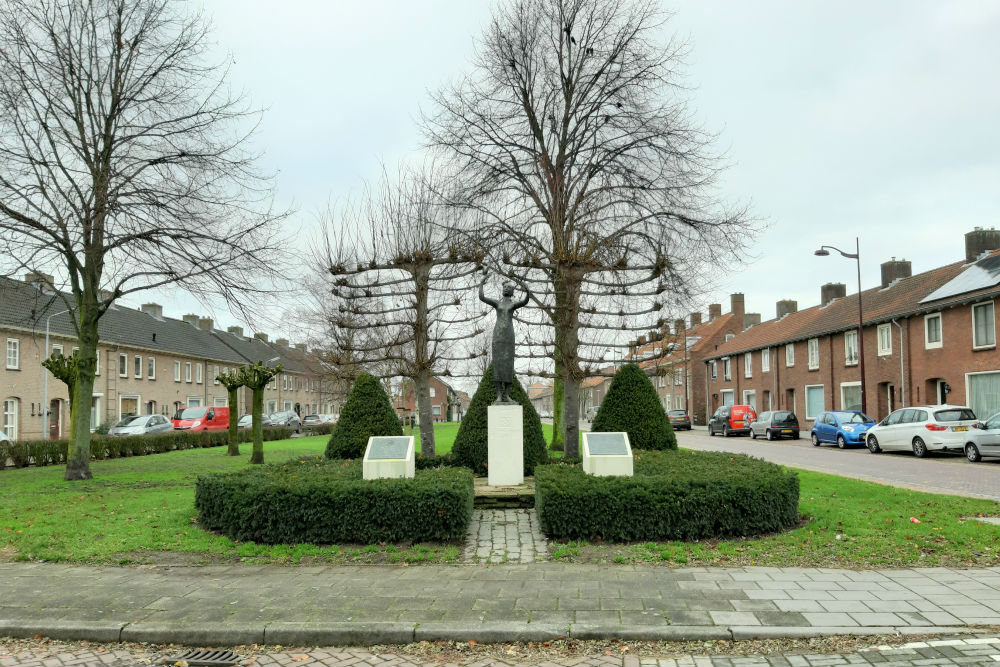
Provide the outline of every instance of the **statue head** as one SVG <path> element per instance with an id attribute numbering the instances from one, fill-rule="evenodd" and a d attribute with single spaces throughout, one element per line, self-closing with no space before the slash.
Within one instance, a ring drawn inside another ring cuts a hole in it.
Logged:
<path id="1" fill-rule="evenodd" d="M 514 285 L 509 282 L 504 282 L 502 288 L 502 292 L 504 297 L 512 297 L 514 293 Z"/>

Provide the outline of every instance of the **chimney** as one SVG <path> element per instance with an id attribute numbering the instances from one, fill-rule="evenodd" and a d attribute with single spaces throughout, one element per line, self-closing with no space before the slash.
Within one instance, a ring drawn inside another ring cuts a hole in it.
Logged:
<path id="1" fill-rule="evenodd" d="M 683 319 L 676 319 L 674 322 L 674 326 L 675 334 L 679 334 L 683 333 L 686 329 L 685 320 Z"/>
<path id="2" fill-rule="evenodd" d="M 746 313 L 743 318 L 743 329 L 746 329 L 761 323 L 761 315 L 758 313 Z"/>
<path id="3" fill-rule="evenodd" d="M 159 319 L 162 318 L 162 307 L 160 304 L 152 303 L 141 304 L 140 310 L 145 313 L 151 316 Z"/>
<path id="4" fill-rule="evenodd" d="M 641 334 L 638 338 L 638 346 L 642 346 L 646 344 L 646 336 Z"/>
<path id="5" fill-rule="evenodd" d="M 742 322 L 745 311 L 745 306 L 744 295 L 741 293 L 731 294 L 731 313 L 734 315 L 737 322 Z"/>
<path id="6" fill-rule="evenodd" d="M 691 324 L 691 329 L 701 324 L 702 320 L 701 312 L 692 312 L 689 317 Z"/>
<path id="7" fill-rule="evenodd" d="M 54 277 L 50 274 L 38 272 L 28 272 L 24 278 L 25 282 L 34 286 L 39 289 L 46 289 L 54 292 Z"/>
<path id="8" fill-rule="evenodd" d="M 670 328 L 669 324 L 665 323 L 661 327 L 661 335 L 664 340 L 668 339 L 670 336 Z"/>
<path id="9" fill-rule="evenodd" d="M 976 227 L 973 231 L 965 234 L 966 258 L 966 262 L 974 262 L 983 252 L 1000 249 L 1000 232 L 992 228 L 988 229 Z"/>
<path id="10" fill-rule="evenodd" d="M 236 326 L 231 326 L 226 329 L 230 333 L 242 337 L 243 335 L 243 331 L 242 327 Z"/>
<path id="11" fill-rule="evenodd" d="M 797 312 L 797 301 L 789 299 L 784 299 L 776 303 L 776 319 L 781 319 L 787 315 Z"/>
<path id="12" fill-rule="evenodd" d="M 187 314 L 182 317 L 183 321 L 195 327 L 199 327 L 199 316 L 194 314 Z"/>
<path id="13" fill-rule="evenodd" d="M 212 331 L 214 327 L 214 323 L 212 318 L 203 317 L 198 319 L 198 327 L 205 331 Z"/>
<path id="14" fill-rule="evenodd" d="M 275 340 L 275 344 L 279 345 L 279 346 L 287 348 L 289 345 L 289 339 L 280 338 Z"/>
<path id="15" fill-rule="evenodd" d="M 837 298 L 844 298 L 846 295 L 846 285 L 842 283 L 827 283 L 821 287 L 821 306 L 825 306 Z"/>
<path id="16" fill-rule="evenodd" d="M 268 342 L 268 335 L 265 333 L 260 332 L 256 332 L 255 334 L 254 332 L 254 338 L 256 338 L 264 342 Z"/>
<path id="17" fill-rule="evenodd" d="M 658 334 L 656 330 L 652 330 L 648 332 L 647 336 L 649 341 L 652 342 L 659 340 Z"/>
<path id="18" fill-rule="evenodd" d="M 306 352 L 307 350 L 307 345 L 304 343 L 296 343 L 298 344 L 294 344 L 294 349 L 301 352 Z"/>
<path id="19" fill-rule="evenodd" d="M 912 273 L 911 262 L 904 259 L 897 260 L 893 256 L 890 261 L 885 262 L 881 264 L 881 287 L 886 289 L 894 280 L 911 277 Z"/>
<path id="20" fill-rule="evenodd" d="M 709 304 L 708 312 L 709 322 L 721 316 L 721 304 Z"/>

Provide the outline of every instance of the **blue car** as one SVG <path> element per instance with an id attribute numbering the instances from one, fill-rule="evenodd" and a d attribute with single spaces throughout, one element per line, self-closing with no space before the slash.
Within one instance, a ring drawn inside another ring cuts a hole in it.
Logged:
<path id="1" fill-rule="evenodd" d="M 864 446 L 867 430 L 876 424 L 875 420 L 860 411 L 848 410 L 823 412 L 815 419 L 811 434 L 811 441 L 814 446 L 818 446 L 823 443 L 836 443 L 838 447 L 842 449 L 850 445 Z"/>

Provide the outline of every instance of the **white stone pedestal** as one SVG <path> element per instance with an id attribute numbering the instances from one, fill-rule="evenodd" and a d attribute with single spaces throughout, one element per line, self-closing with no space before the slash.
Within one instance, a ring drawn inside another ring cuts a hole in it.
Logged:
<path id="1" fill-rule="evenodd" d="M 363 460 L 363 480 L 370 480 L 386 478 L 413 478 L 415 474 L 414 436 L 374 436 L 369 438 Z"/>
<path id="2" fill-rule="evenodd" d="M 582 468 L 588 474 L 596 476 L 633 476 L 633 456 L 627 432 L 584 432 L 583 437 Z"/>
<path id="3" fill-rule="evenodd" d="M 510 486 L 522 484 L 524 480 L 523 471 L 523 407 L 517 403 L 512 405 L 489 405 L 488 410 L 488 486 Z"/>

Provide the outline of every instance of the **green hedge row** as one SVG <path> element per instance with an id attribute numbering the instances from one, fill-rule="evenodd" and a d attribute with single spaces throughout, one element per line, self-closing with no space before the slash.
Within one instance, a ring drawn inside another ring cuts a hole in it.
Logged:
<path id="1" fill-rule="evenodd" d="M 319 458 L 255 467 L 233 473 L 215 473 L 200 476 L 197 481 L 195 503 L 200 525 L 237 540 L 271 544 L 288 543 L 337 544 L 412 541 L 449 541 L 462 539 L 471 518 L 473 503 L 473 476 L 470 470 L 452 467 L 417 471 L 413 479 L 363 480 L 361 460 L 332 460 Z"/>
<path id="2" fill-rule="evenodd" d="M 578 466 L 556 464 L 540 466 L 535 471 L 536 508 L 541 529 L 550 537 L 576 539 L 602 539 L 607 541 L 674 540 L 687 541 L 712 537 L 747 536 L 779 531 L 796 524 L 798 520 L 799 481 L 797 475 L 774 464 L 746 456 L 720 452 L 703 452 L 679 450 L 634 452 L 634 477 L 596 477 L 588 475 Z"/>
<path id="3" fill-rule="evenodd" d="M 173 431 L 165 433 L 143 436 L 125 436 L 115 437 L 93 436 L 91 440 L 91 459 L 96 460 L 163 453 L 169 451 L 202 448 L 228 445 L 228 431 Z M 19 469 L 30 465 L 41 466 L 66 463 L 68 448 L 68 440 L 35 440 L 0 443 L 0 471 L 9 463 Z M 290 438 L 293 428 L 263 428 L 263 438 L 266 442 Z M 252 441 L 252 432 L 247 429 L 238 431 L 239 442 L 243 443 Z"/>

